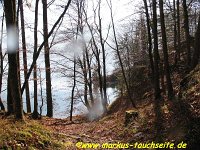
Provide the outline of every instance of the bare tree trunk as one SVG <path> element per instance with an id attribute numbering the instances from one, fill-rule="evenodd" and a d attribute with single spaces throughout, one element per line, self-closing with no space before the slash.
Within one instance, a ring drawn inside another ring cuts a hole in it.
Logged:
<path id="1" fill-rule="evenodd" d="M 92 48 L 93 53 L 96 59 L 97 65 L 97 71 L 98 77 L 99 89 L 100 93 L 101 101 L 103 100 L 103 93 L 102 86 L 103 88 L 102 83 L 102 78 L 101 69 L 100 56 L 100 52 L 99 52 L 97 44 L 96 44 L 94 36 L 91 28 L 88 22 L 87 21 L 87 15 L 86 18 L 86 22 L 91 34 L 92 38 L 92 42 L 94 46 L 94 48 Z M 84 12 L 86 16 L 86 12 L 84 10 Z"/>
<path id="2" fill-rule="evenodd" d="M 174 21 L 174 48 L 175 52 L 174 63 L 176 65 L 180 59 L 180 53 L 178 48 L 177 47 L 177 20 L 176 22 L 177 18 L 177 17 L 176 13 L 177 15 L 176 10 L 177 12 L 176 7 L 176 0 L 173 0 L 173 11 L 174 11 L 172 16 Z"/>
<path id="3" fill-rule="evenodd" d="M 34 67 L 33 77 L 34 79 L 34 108 L 33 112 L 32 117 L 35 119 L 39 118 L 38 113 L 38 107 L 37 88 L 38 90 L 37 83 L 37 65 L 35 62 Z M 34 31 L 34 48 L 33 59 L 35 59 L 36 55 L 38 42 L 37 35 L 38 19 L 38 10 L 39 0 L 36 0 L 35 7 L 35 16 Z"/>
<path id="4" fill-rule="evenodd" d="M 182 0 L 183 9 L 184 17 L 184 25 L 185 33 L 187 48 L 187 63 L 188 67 L 190 67 L 191 61 L 191 55 L 190 40 L 190 36 L 189 25 L 188 12 L 187 8 L 188 9 L 187 5 L 186 0 Z"/>
<path id="5" fill-rule="evenodd" d="M 119 45 L 118 45 L 116 33 L 115 28 L 114 22 L 112 9 L 112 5 L 111 0 L 109 5 L 110 9 L 110 12 L 112 24 L 113 31 L 115 44 L 116 44 L 116 48 L 117 54 L 121 68 L 123 76 L 124 81 L 126 86 L 126 88 L 128 95 L 130 101 L 133 107 L 136 107 L 135 103 L 132 98 L 132 96 L 130 90 L 128 86 L 128 83 L 126 77 L 124 68 L 120 54 L 119 49 Z"/>
<path id="6" fill-rule="evenodd" d="M 89 71 L 89 66 L 91 70 L 88 53 L 88 52 L 85 41 L 83 41 L 83 51 L 82 55 L 83 57 L 82 62 L 80 58 L 79 59 L 79 60 L 83 74 L 84 78 L 84 100 L 87 108 L 90 113 L 91 109 L 91 104 L 89 103 L 88 94 L 88 86 L 89 88 L 89 93 L 91 100 L 92 104 L 94 103 L 93 99 L 91 82 L 88 81 L 88 71 L 89 73 L 90 78 L 91 76 L 91 71 L 90 69 Z M 78 19 L 77 32 L 77 36 L 80 31 L 81 36 L 83 36 L 83 30 L 84 26 L 83 25 L 83 15 L 85 7 L 85 1 L 84 0 L 78 1 L 77 1 L 78 15 Z"/>
<path id="7" fill-rule="evenodd" d="M 86 14 L 85 10 L 83 10 L 85 15 L 86 15 L 86 22 L 91 34 L 92 38 L 92 42 L 94 47 L 92 47 L 92 50 L 95 57 L 96 58 L 97 68 L 98 79 L 99 87 L 101 102 L 103 101 L 103 86 L 102 82 L 103 84 L 102 80 L 101 65 L 100 54 L 100 50 L 99 50 L 96 42 L 94 36 L 93 31 L 91 27 L 88 22 L 87 18 L 87 14 Z"/>
<path id="8" fill-rule="evenodd" d="M 165 67 L 164 69 L 167 82 L 168 98 L 171 99 L 175 96 L 174 95 L 171 79 L 170 72 L 170 68 L 168 58 L 168 53 L 167 40 L 166 33 L 165 22 L 164 15 L 163 4 L 163 0 L 159 0 L 160 14 L 161 27 L 162 39 L 163 52 L 164 58 L 164 67 Z"/>
<path id="9" fill-rule="evenodd" d="M 157 2 L 156 0 L 152 0 L 153 4 L 153 29 L 154 47 L 154 87 L 155 103 L 154 107 L 155 113 L 155 119 L 156 137 L 156 141 L 160 141 L 161 139 L 160 140 L 162 129 L 162 120 L 160 108 L 161 93 L 160 88 L 160 73 L 159 62 L 160 58 L 158 48 L 158 39 L 157 22 Z"/>
<path id="10" fill-rule="evenodd" d="M 71 95 L 72 93 L 71 98 L 71 103 L 70 116 L 70 121 L 72 121 L 73 111 L 74 97 L 74 93 L 76 85 L 76 58 L 75 57 L 77 56 L 74 56 L 74 69 L 73 82 L 72 92 Z"/>
<path id="11" fill-rule="evenodd" d="M 87 106 L 88 110 L 90 110 L 90 105 L 88 99 L 88 86 L 87 71 L 86 60 L 85 53 L 83 53 L 83 62 L 82 67 L 84 78 L 84 99 Z"/>
<path id="12" fill-rule="evenodd" d="M 98 49 L 98 47 L 95 40 L 92 30 L 92 29 L 87 20 L 87 16 L 85 10 L 84 12 L 86 16 L 86 22 L 88 27 L 90 31 L 90 33 L 92 37 L 92 42 L 94 46 L 94 48 L 92 48 L 93 53 L 96 59 L 97 65 L 97 72 L 98 76 L 99 88 L 101 100 L 103 100 L 103 93 L 102 86 L 103 88 L 102 83 L 102 79 L 101 68 L 100 57 L 100 53 Z"/>
<path id="13" fill-rule="evenodd" d="M 158 38 L 157 34 L 158 36 L 157 27 L 157 11 L 156 4 L 157 4 L 156 0 L 153 0 L 153 30 L 154 46 L 154 81 L 155 95 L 155 99 L 160 99 L 161 95 L 160 90 L 160 83 L 159 78 L 160 80 L 159 65 L 159 60 L 160 58 L 158 50 Z"/>
<path id="14" fill-rule="evenodd" d="M 147 4 L 147 0 L 143 0 L 144 2 L 145 9 L 146 19 L 147 24 L 148 38 L 148 50 L 150 65 L 152 78 L 153 80 L 154 76 L 153 78 L 154 75 L 154 65 L 152 53 L 152 45 L 151 30 L 150 20 L 149 13 Z"/>
<path id="15" fill-rule="evenodd" d="M 98 79 L 99 83 L 99 87 L 101 99 L 102 102 L 103 100 L 103 90 L 102 79 L 101 66 L 99 54 L 98 48 L 96 46 L 95 51 L 96 49 L 96 54 L 97 68 L 98 75 L 99 81 Z"/>
<path id="16" fill-rule="evenodd" d="M 87 72 L 86 69 L 87 71 L 86 64 L 85 60 L 86 62 L 85 58 L 84 54 L 85 55 L 83 52 L 83 63 L 79 57 L 79 62 L 83 73 L 84 79 L 84 98 L 85 104 L 89 112 L 90 112 L 91 108 L 90 103 L 89 103 L 87 95 L 88 93 L 87 84 L 88 86 L 87 74 Z"/>
<path id="17" fill-rule="evenodd" d="M 194 28 L 196 32 L 197 29 L 197 25 L 198 27 L 197 21 L 197 17 L 198 19 L 197 14 L 197 8 L 195 6 L 195 12 L 194 16 L 195 22 L 194 20 L 195 27 Z"/>
<path id="18" fill-rule="evenodd" d="M 88 83 L 89 93 L 91 101 L 91 104 L 93 107 L 94 103 L 94 99 L 92 85 L 92 74 L 90 61 L 89 57 L 88 50 L 86 47 L 85 45 L 85 47 L 86 51 L 85 49 L 86 54 L 86 58 L 88 69 L 89 80 Z"/>
<path id="19" fill-rule="evenodd" d="M 10 72 L 9 74 L 10 70 L 8 70 L 8 74 L 7 85 L 7 115 L 13 114 L 14 112 L 14 106 L 15 108 L 13 98 L 11 94 L 11 89 L 10 76 Z"/>
<path id="20" fill-rule="evenodd" d="M 48 117 L 52 117 L 53 115 L 53 104 L 52 100 L 51 83 L 51 76 L 50 59 L 50 55 L 49 51 L 50 51 L 48 39 L 48 29 L 47 8 L 47 0 L 42 0 L 43 4 L 43 25 L 44 39 L 47 39 L 47 40 L 44 45 L 45 55 L 45 62 L 46 78 L 46 87 L 47 103 L 47 115 Z"/>
<path id="21" fill-rule="evenodd" d="M 101 0 L 99 0 L 98 16 L 99 22 L 99 27 L 98 31 L 100 36 L 100 42 L 102 51 L 103 67 L 103 84 L 102 82 L 103 87 L 102 85 L 103 91 L 103 98 L 102 100 L 103 112 L 107 112 L 107 103 L 108 105 L 107 98 L 107 87 L 106 83 L 107 85 L 106 78 L 106 62 L 105 49 L 102 33 L 102 25 L 100 12 L 101 10 Z"/>
<path id="22" fill-rule="evenodd" d="M 192 62 L 192 68 L 195 68 L 199 62 L 200 52 L 200 16 L 199 14 L 199 19 L 196 34 L 195 32 L 195 37 L 194 50 Z"/>
<path id="23" fill-rule="evenodd" d="M 165 73 L 164 64 L 162 60 L 159 64 L 159 69 L 160 81 L 160 85 L 162 90 L 161 90 L 164 95 L 166 95 L 166 91 L 165 80 Z"/>
<path id="24" fill-rule="evenodd" d="M 180 26 L 180 10 L 179 6 L 180 8 L 179 4 L 180 6 L 179 0 L 177 0 L 177 17 L 176 15 L 177 19 L 177 60 L 180 60 L 180 51 L 181 43 L 180 45 L 181 41 L 181 36 L 180 33 L 181 35 Z"/>
<path id="25" fill-rule="evenodd" d="M 19 76 L 19 84 L 21 88 L 21 77 L 20 73 L 21 75 L 20 62 L 20 51 L 19 42 L 18 42 L 17 46 L 17 61 Z M 21 3 L 18 2 L 17 9 L 17 14 L 16 12 L 17 15 L 16 20 L 16 24 L 17 38 L 17 42 L 18 40 L 19 41 L 19 17 L 20 5 L 19 4 Z M 23 103 L 23 99 L 22 97 L 22 101 Z"/>
<path id="26" fill-rule="evenodd" d="M 40 89 L 41 99 L 40 112 L 39 118 L 41 119 L 42 117 L 42 108 L 44 104 L 43 94 L 42 83 L 42 79 L 41 70 L 42 69 L 38 68 L 39 72 L 39 77 L 40 81 L 39 79 L 40 83 Z"/>
<path id="27" fill-rule="evenodd" d="M 25 82 L 24 82 L 22 87 L 21 90 L 22 95 L 23 93 L 25 88 L 26 82 L 29 78 L 34 67 L 34 65 L 35 65 L 38 58 L 43 47 L 45 43 L 48 39 L 53 33 L 56 27 L 62 19 L 64 16 L 70 5 L 71 1 L 72 0 L 68 0 L 68 1 L 65 7 L 64 8 L 63 12 L 62 13 L 57 20 L 48 34 L 47 38 L 45 39 L 44 40 L 40 46 L 39 47 L 36 53 L 32 63 L 27 74 Z"/>
<path id="28" fill-rule="evenodd" d="M 3 71 L 4 73 L 3 62 L 4 57 L 3 59 L 2 48 L 2 43 L 3 35 L 4 21 L 4 11 L 3 14 L 2 21 L 1 32 L 0 47 L 0 104 L 1 110 L 3 110 L 4 112 L 5 108 L 1 98 L 2 83 Z"/>
<path id="29" fill-rule="evenodd" d="M 26 78 L 27 74 L 27 57 L 26 42 L 25 32 L 24 19 L 24 13 L 22 0 L 19 0 L 20 13 L 21 21 L 21 26 L 22 42 L 23 55 L 24 71 L 24 78 Z M 31 105 L 30 100 L 29 85 L 29 81 L 25 81 L 27 82 L 26 85 L 26 99 L 27 113 L 31 113 Z"/>
<path id="30" fill-rule="evenodd" d="M 10 90 L 7 92 L 10 92 L 12 97 L 12 100 L 14 100 L 15 106 L 15 115 L 16 119 L 23 119 L 23 107 L 21 93 L 20 89 L 19 72 L 17 56 L 17 48 L 8 46 L 8 52 L 9 72 L 8 82 L 9 82 L 8 86 Z M 14 31 L 17 37 L 16 22 L 16 5 L 15 0 L 7 0 L 5 1 L 4 2 L 5 16 L 6 20 L 7 32 L 9 35 L 9 28 L 13 27 L 13 33 Z M 19 41 L 17 39 L 16 41 L 16 45 L 18 45 Z"/>
<path id="31" fill-rule="evenodd" d="M 130 58 L 131 60 L 130 55 L 130 50 L 127 44 L 126 46 L 127 54 L 127 58 L 128 62 L 127 63 L 128 67 L 127 65 L 127 70 L 128 74 L 127 72 L 128 76 L 128 86 L 130 90 L 131 88 L 131 84 L 132 86 L 131 81 L 132 83 L 131 78 L 131 69 Z"/>

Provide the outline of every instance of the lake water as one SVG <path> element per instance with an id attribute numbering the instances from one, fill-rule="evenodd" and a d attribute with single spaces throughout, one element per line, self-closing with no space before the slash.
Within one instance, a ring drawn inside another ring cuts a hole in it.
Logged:
<path id="1" fill-rule="evenodd" d="M 61 76 L 57 73 L 53 73 L 55 74 L 52 74 L 52 95 L 54 106 L 53 118 L 65 118 L 69 116 L 71 99 L 71 89 L 70 82 L 69 78 L 59 77 Z M 78 99 L 76 99 L 74 103 L 74 110 L 73 115 L 82 114 L 87 113 L 87 109 L 83 103 L 81 101 L 80 103 L 80 98 Z M 117 90 L 118 89 L 109 87 L 110 88 L 107 88 L 108 103 L 110 104 L 111 103 L 116 99 L 117 95 Z M 42 108 L 42 114 L 45 115 L 46 115 L 46 111 L 45 90 L 45 82 L 43 79 L 42 84 L 42 89 L 43 93 L 42 95 L 44 100 L 44 104 Z M 30 88 L 31 104 L 33 110 L 33 82 L 31 79 L 29 83 L 30 84 Z M 1 94 L 4 104 L 6 105 L 7 94 L 6 90 L 2 92 L 2 96 Z M 41 102 L 40 85 L 38 85 L 38 99 L 39 107 L 41 106 Z M 26 112 L 25 94 L 23 94 L 23 99 L 24 109 Z M 6 79 L 5 80 L 4 78 L 3 89 L 6 89 Z M 45 74 L 41 75 L 44 76 L 44 75 Z"/>

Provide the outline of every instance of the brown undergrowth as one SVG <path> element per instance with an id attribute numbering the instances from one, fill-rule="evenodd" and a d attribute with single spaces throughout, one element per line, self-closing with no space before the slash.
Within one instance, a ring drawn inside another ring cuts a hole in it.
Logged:
<path id="1" fill-rule="evenodd" d="M 98 120 L 91 121 L 87 119 L 87 115 L 77 116 L 73 116 L 73 122 L 69 122 L 69 118 L 63 119 L 59 119 L 43 117 L 41 120 L 34 121 L 29 119 L 24 120 L 27 123 L 19 123 L 13 122 L 13 119 L 5 118 L 1 120 L 0 127 L 4 127 L 0 129 L 0 142 L 7 146 L 24 146 L 25 149 L 27 145 L 30 145 L 36 149 L 71 149 L 69 150 L 77 149 L 76 144 L 78 142 L 93 143 L 97 143 L 101 144 L 106 143 L 115 143 L 119 142 L 124 143 L 132 143 L 136 142 L 147 143 L 155 140 L 156 134 L 154 104 L 155 104 L 153 91 L 150 87 L 149 90 L 144 92 L 142 95 L 135 100 L 137 104 L 137 108 L 132 108 L 130 102 L 127 97 L 120 97 L 109 107 L 108 114 Z M 182 141 L 187 142 L 189 150 L 198 148 L 198 138 L 200 134 L 199 127 L 199 103 L 200 98 L 199 95 L 199 76 L 200 74 L 197 66 L 197 69 L 191 72 L 188 76 L 184 77 L 180 74 L 180 70 L 173 71 L 172 78 L 173 83 L 176 95 L 176 98 L 172 100 L 168 100 L 165 94 L 162 93 L 162 98 L 160 104 L 160 109 L 162 116 L 162 142 L 171 142 L 178 143 Z M 128 110 L 133 110 L 137 111 L 139 115 L 126 126 L 124 125 L 125 119 L 125 112 Z"/>

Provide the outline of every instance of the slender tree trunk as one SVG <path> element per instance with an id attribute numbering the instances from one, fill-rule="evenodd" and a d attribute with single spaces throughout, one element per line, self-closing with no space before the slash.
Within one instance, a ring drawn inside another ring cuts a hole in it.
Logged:
<path id="1" fill-rule="evenodd" d="M 46 78 L 46 87 L 47 103 L 47 115 L 48 117 L 52 117 L 53 115 L 53 104 L 52 100 L 51 83 L 51 76 L 50 59 L 50 54 L 49 50 L 50 51 L 48 39 L 48 26 L 47 11 L 47 0 L 42 0 L 43 4 L 43 25 L 44 39 L 47 39 L 47 40 L 44 45 L 45 55 L 45 62 Z"/>
<path id="2" fill-rule="evenodd" d="M 34 68 L 33 76 L 34 80 L 34 108 L 33 112 L 32 117 L 35 119 L 39 118 L 38 113 L 38 99 L 37 95 L 38 97 L 37 90 L 38 89 L 37 82 L 37 63 L 35 63 Z M 38 20 L 38 10 L 39 0 L 36 0 L 35 7 L 35 16 L 34 31 L 34 48 L 33 59 L 35 59 L 37 50 L 38 41 L 37 36 Z"/>
<path id="3" fill-rule="evenodd" d="M 191 61 L 191 55 L 190 40 L 190 36 L 189 25 L 188 12 L 187 8 L 188 10 L 186 0 L 182 0 L 183 9 L 184 17 L 184 25 L 185 33 L 187 48 L 187 63 L 188 67 L 190 67 Z"/>
<path id="4" fill-rule="evenodd" d="M 176 13 L 177 15 L 176 10 L 176 0 L 173 0 L 173 11 L 174 11 L 172 16 L 174 21 L 174 47 L 175 53 L 174 64 L 176 65 L 180 59 L 180 52 L 178 51 L 179 49 L 177 47 L 177 23 L 176 18 L 177 20 L 177 16 Z"/>
<path id="5" fill-rule="evenodd" d="M 130 50 L 128 46 L 129 45 L 126 45 L 127 55 L 127 62 L 128 60 L 127 64 L 128 78 L 128 86 L 130 90 L 131 88 L 131 84 L 132 86 L 131 81 L 132 83 L 131 78 L 131 66 L 130 62 L 131 64 L 130 59 L 131 59 L 130 56 Z"/>
<path id="6" fill-rule="evenodd" d="M 88 110 L 90 110 L 90 105 L 88 99 L 88 82 L 87 75 L 88 77 L 87 72 L 86 60 L 85 53 L 83 53 L 83 62 L 82 67 L 84 78 L 84 99 L 87 106 Z"/>
<path id="7" fill-rule="evenodd" d="M 159 69 L 160 81 L 160 85 L 162 90 L 161 90 L 164 95 L 166 95 L 166 91 L 165 80 L 165 73 L 163 72 L 165 72 L 164 68 L 164 64 L 162 60 L 159 64 Z"/>
<path id="8" fill-rule="evenodd" d="M 157 25 L 157 11 L 156 4 L 157 4 L 156 0 L 153 0 L 153 30 L 154 46 L 154 81 L 155 95 L 155 99 L 160 99 L 161 95 L 160 90 L 160 84 L 159 77 L 160 79 L 159 66 L 159 60 L 160 56 L 159 58 L 158 45 L 158 38 L 157 34 L 158 36 Z"/>
<path id="9" fill-rule="evenodd" d="M 155 111 L 155 119 L 156 137 L 156 141 L 160 141 L 161 140 L 162 124 L 162 120 L 160 108 L 161 93 L 160 88 L 160 73 L 159 62 L 160 58 L 158 50 L 158 39 L 157 22 L 157 2 L 156 0 L 152 0 L 153 4 L 153 29 L 154 47 L 154 87 L 155 103 L 154 107 Z"/>
<path id="10" fill-rule="evenodd" d="M 79 57 L 79 62 L 83 73 L 84 79 L 84 98 L 85 104 L 89 112 L 90 112 L 91 108 L 90 103 L 89 104 L 87 93 L 88 95 L 88 87 L 87 89 L 88 82 L 87 77 L 87 73 L 86 69 L 87 71 L 86 64 L 85 55 L 83 52 L 83 63 Z"/>
<path id="11" fill-rule="evenodd" d="M 119 61 L 123 76 L 124 81 L 126 86 L 126 88 L 128 95 L 130 101 L 133 107 L 136 107 L 134 100 L 133 101 L 132 96 L 130 90 L 128 86 L 128 83 L 126 77 L 124 68 L 121 57 L 119 50 L 119 47 L 117 39 L 115 27 L 114 22 L 112 8 L 112 4 L 110 0 L 110 6 L 109 4 L 110 9 L 110 13 L 111 17 L 112 26 L 114 37 L 114 42 L 115 40 L 117 54 Z"/>
<path id="12" fill-rule="evenodd" d="M 97 65 L 97 71 L 98 77 L 99 87 L 101 102 L 103 98 L 103 93 L 102 86 L 103 88 L 102 83 L 102 76 L 101 71 L 100 56 L 100 52 L 99 52 L 97 44 L 96 44 L 92 30 L 87 20 L 87 19 L 86 17 L 86 22 L 89 29 L 92 37 L 92 41 L 94 45 L 94 49 L 92 49 L 94 55 L 96 59 Z M 85 14 L 87 13 L 85 12 L 84 12 Z"/>
<path id="13" fill-rule="evenodd" d="M 41 69 L 39 68 L 38 67 L 39 73 L 40 89 L 41 99 L 40 111 L 39 118 L 42 118 L 42 109 L 44 104 L 43 93 L 42 84 L 42 80 Z"/>
<path id="14" fill-rule="evenodd" d="M 14 112 L 14 106 L 15 108 L 13 98 L 11 94 L 11 90 L 10 77 L 10 72 L 9 74 L 10 70 L 8 70 L 8 74 L 7 85 L 7 115 L 13 114 Z"/>
<path id="15" fill-rule="evenodd" d="M 194 21 L 195 28 L 194 26 L 195 32 L 197 29 L 197 25 L 198 27 L 197 22 L 197 17 L 198 19 L 197 14 L 198 16 L 197 12 L 197 8 L 195 6 L 194 10 L 195 8 L 194 17 L 195 20 Z"/>
<path id="16" fill-rule="evenodd" d="M 101 101 L 103 100 L 103 92 L 102 87 L 103 89 L 102 80 L 101 66 L 100 59 L 100 52 L 99 51 L 96 43 L 91 29 L 88 23 L 88 26 L 90 30 L 92 37 L 92 41 L 94 45 L 94 49 L 93 52 L 95 56 L 97 64 L 97 72 L 98 76 L 99 88 L 100 93 Z"/>
<path id="17" fill-rule="evenodd" d="M 192 62 L 192 68 L 195 68 L 199 62 L 200 52 L 200 16 L 199 14 L 199 19 L 196 34 L 195 32 L 195 37 L 194 50 Z"/>
<path id="18" fill-rule="evenodd" d="M 98 48 L 96 49 L 97 55 L 97 59 L 96 57 L 97 63 L 97 69 L 98 75 L 99 81 L 98 79 L 99 83 L 99 87 L 101 100 L 102 102 L 104 97 L 103 96 L 103 91 L 102 78 L 101 68 L 100 59 L 99 55 Z"/>
<path id="19" fill-rule="evenodd" d="M 100 57 L 100 53 L 98 49 L 98 47 L 95 40 L 92 28 L 91 27 L 88 22 L 87 17 L 87 15 L 85 11 L 83 11 L 86 17 L 86 22 L 89 29 L 90 33 L 92 37 L 92 43 L 90 44 L 93 44 L 92 49 L 92 51 L 96 59 L 97 67 L 97 72 L 98 78 L 99 88 L 101 101 L 103 100 L 103 96 L 102 83 L 102 77 L 101 70 Z"/>
<path id="20" fill-rule="evenodd" d="M 84 49 L 86 61 L 86 65 L 88 69 L 88 86 L 89 92 L 91 103 L 91 108 L 94 104 L 94 99 L 92 85 L 93 85 L 92 82 L 92 71 L 89 53 L 89 50 L 87 49 L 85 41 L 83 41 L 84 43 Z M 82 25 L 78 25 L 82 28 L 78 30 L 80 30 L 82 37 L 83 35 L 83 16 L 85 12 L 85 7 L 84 3 L 85 4 L 83 0 L 82 2 L 81 0 L 80 5 L 78 8 L 80 9 L 78 9 L 79 19 L 78 17 L 79 23 L 77 23 Z M 86 22 L 87 24 L 87 20 L 86 18 Z"/>
<path id="21" fill-rule="evenodd" d="M 148 38 L 148 51 L 150 64 L 152 79 L 155 78 L 153 77 L 154 73 L 154 65 L 152 53 L 152 45 L 151 30 L 150 20 L 149 13 L 147 4 L 147 0 L 143 0 L 144 2 L 145 9 L 146 19 L 147 24 Z"/>
<path id="22" fill-rule="evenodd" d="M 21 90 L 22 95 L 23 93 L 25 88 L 26 82 L 30 77 L 31 74 L 34 68 L 34 64 L 35 65 L 38 58 L 43 47 L 45 43 L 48 39 L 53 33 L 56 27 L 62 19 L 64 16 L 70 5 L 71 1 L 72 0 L 68 0 L 68 1 L 65 7 L 64 8 L 63 12 L 62 13 L 57 20 L 53 26 L 48 34 L 47 38 L 45 39 L 44 40 L 40 46 L 39 47 L 37 51 L 30 67 L 27 74 L 25 82 L 24 82 L 22 87 Z"/>
<path id="23" fill-rule="evenodd" d="M 26 78 L 27 74 L 27 57 L 26 42 L 25 30 L 24 21 L 24 13 L 22 0 L 19 0 L 20 12 L 21 22 L 21 26 L 22 42 L 23 55 L 24 71 L 24 78 Z M 29 81 L 26 81 L 26 99 L 27 113 L 31 113 L 31 104 L 30 100 L 29 85 Z"/>
<path id="24" fill-rule="evenodd" d="M 177 60 L 180 60 L 180 51 L 181 47 L 180 49 L 181 45 L 181 38 L 180 23 L 180 10 L 179 6 L 180 8 L 179 4 L 180 6 L 179 0 L 177 0 L 177 17 L 176 15 L 177 19 Z"/>
<path id="25" fill-rule="evenodd" d="M 88 83 L 89 93 L 91 101 L 91 104 L 93 107 L 94 103 L 94 99 L 92 85 L 92 74 L 90 61 L 89 57 L 88 50 L 85 45 L 86 53 L 86 58 L 88 69 L 89 80 Z"/>
<path id="26" fill-rule="evenodd" d="M 0 47 L 0 104 L 1 110 L 3 110 L 4 112 L 5 108 L 1 98 L 2 83 L 3 72 L 4 72 L 3 64 L 3 60 L 2 47 L 3 32 L 4 24 L 4 11 L 3 14 L 2 21 L 1 32 Z"/>
<path id="27" fill-rule="evenodd" d="M 74 69 L 73 82 L 72 92 L 71 95 L 72 93 L 71 98 L 71 103 L 70 116 L 70 121 L 72 121 L 73 111 L 74 97 L 74 93 L 76 85 L 76 58 L 75 57 L 77 56 L 74 56 Z"/>
<path id="28" fill-rule="evenodd" d="M 20 89 L 19 72 L 17 57 L 17 47 L 10 47 L 8 44 L 8 53 L 9 71 L 8 80 L 9 84 L 8 85 L 9 89 L 8 94 L 12 96 L 12 99 L 15 104 L 15 115 L 16 119 L 23 119 L 23 107 L 21 93 Z M 16 21 L 16 5 L 15 0 L 7 0 L 5 1 L 4 2 L 4 6 L 6 22 L 7 32 L 9 34 L 11 28 L 13 28 L 13 32 L 16 32 L 13 34 L 16 34 L 16 37 L 17 39 Z M 19 42 L 19 41 L 16 39 L 16 44 L 17 46 Z"/>
<path id="29" fill-rule="evenodd" d="M 104 112 L 108 111 L 107 110 L 107 104 L 108 106 L 107 97 L 107 88 L 106 73 L 106 57 L 104 44 L 102 40 L 102 32 L 101 34 L 101 39 L 102 43 L 101 41 L 102 48 L 103 62 L 103 96 L 104 94 L 103 98 L 103 102 L 102 105 L 103 103 Z"/>
<path id="30" fill-rule="evenodd" d="M 101 0 L 99 2 L 98 15 L 99 23 L 99 27 L 98 31 L 99 31 L 100 40 L 102 52 L 103 66 L 103 84 L 102 82 L 103 87 L 102 85 L 103 91 L 103 98 L 102 100 L 103 112 L 107 112 L 107 102 L 108 104 L 107 99 L 107 87 L 106 83 L 107 85 L 106 78 L 106 58 L 105 49 L 102 33 L 102 25 L 100 12 L 101 10 Z"/>
<path id="31" fill-rule="evenodd" d="M 163 52 L 164 60 L 164 70 L 167 82 L 168 98 L 171 99 L 175 96 L 174 95 L 171 79 L 170 72 L 170 68 L 168 58 L 168 53 L 167 40 L 166 33 L 165 22 L 164 15 L 163 4 L 163 0 L 159 0 L 160 14 L 161 27 L 162 39 Z"/>
<path id="32" fill-rule="evenodd" d="M 19 82 L 20 88 L 21 86 L 21 77 L 20 73 L 21 75 L 20 62 L 20 51 L 19 42 L 18 42 L 17 46 L 17 61 L 19 76 L 19 80 L 18 78 Z M 19 2 L 18 1 L 17 10 L 16 24 L 17 38 L 17 42 L 18 40 L 19 41 L 19 14 L 20 8 L 19 10 L 20 6 L 19 4 L 21 3 Z M 23 98 L 22 101 L 23 103 Z"/>

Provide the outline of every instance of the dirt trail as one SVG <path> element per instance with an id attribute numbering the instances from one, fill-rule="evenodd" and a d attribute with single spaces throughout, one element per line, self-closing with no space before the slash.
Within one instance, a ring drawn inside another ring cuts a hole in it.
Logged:
<path id="1" fill-rule="evenodd" d="M 50 128 L 56 133 L 66 135 L 67 139 L 74 143 L 78 142 L 78 141 L 95 143 L 114 142 L 120 141 L 124 138 L 119 135 L 120 132 L 123 132 L 123 125 L 124 127 L 122 116 L 118 114 L 114 114 L 106 117 L 98 121 L 94 121 L 92 122 L 87 120 L 86 118 L 82 116 L 78 116 L 74 117 L 74 122 L 72 123 L 67 119 L 57 119 L 45 118 L 42 120 L 42 124 L 49 127 Z"/>

